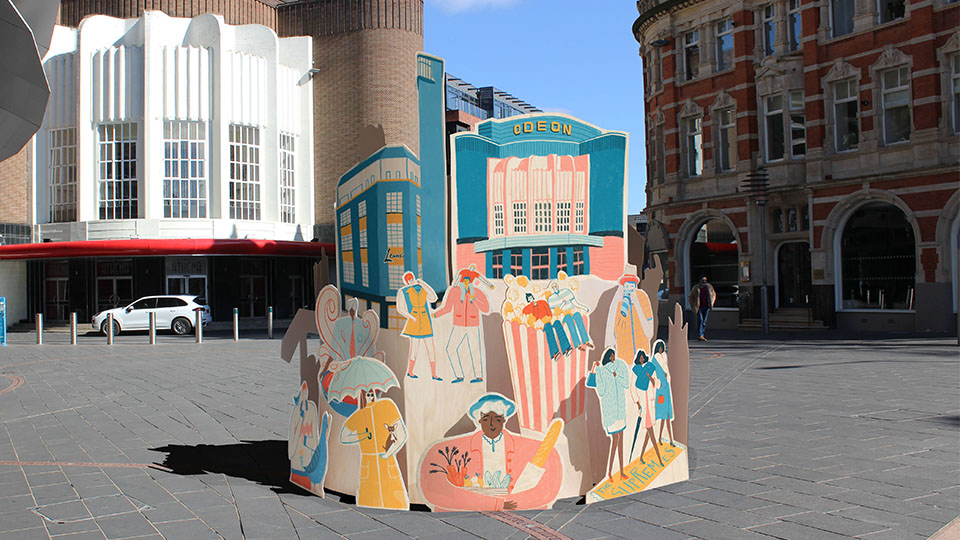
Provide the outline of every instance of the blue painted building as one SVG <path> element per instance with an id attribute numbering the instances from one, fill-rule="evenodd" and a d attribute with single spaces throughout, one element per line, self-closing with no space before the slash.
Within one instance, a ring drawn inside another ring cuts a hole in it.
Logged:
<path id="1" fill-rule="evenodd" d="M 625 235 L 626 219 L 625 211 L 628 137 L 625 133 L 603 130 L 567 115 L 537 113 L 478 123 L 476 131 L 454 134 L 452 173 L 454 187 L 453 232 L 454 268 L 462 268 L 474 263 L 488 277 L 499 278 L 508 273 L 536 279 L 552 279 L 562 270 L 569 275 L 591 274 L 614 281 L 620 276 L 626 257 Z"/>
<path id="2" fill-rule="evenodd" d="M 361 301 L 361 310 L 373 309 L 379 313 L 382 327 L 400 328 L 404 320 L 395 313 L 395 293 L 402 284 L 402 274 L 409 270 L 441 293 L 447 285 L 446 188 L 444 137 L 444 73 L 442 59 L 419 53 L 417 60 L 417 83 L 419 95 L 420 158 L 405 146 L 387 145 L 353 167 L 339 179 L 337 194 L 338 258 L 340 285 L 344 299 L 356 298 Z"/>

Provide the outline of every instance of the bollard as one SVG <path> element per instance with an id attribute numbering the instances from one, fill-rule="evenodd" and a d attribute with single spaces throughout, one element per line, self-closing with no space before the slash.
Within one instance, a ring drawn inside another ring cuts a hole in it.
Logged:
<path id="1" fill-rule="evenodd" d="M 156 312 L 149 312 L 149 344 L 154 345 L 156 344 Z"/>
<path id="2" fill-rule="evenodd" d="M 268 307 L 267 320 L 267 324 L 268 326 L 267 331 L 268 335 L 268 339 L 273 339 L 273 306 Z"/>
<path id="3" fill-rule="evenodd" d="M 113 345 L 114 339 L 114 317 L 113 313 L 109 313 L 107 320 L 107 345 Z"/>
<path id="4" fill-rule="evenodd" d="M 70 317 L 70 345 L 77 345 L 77 312 L 71 312 Z"/>
<path id="5" fill-rule="evenodd" d="M 196 314 L 195 321 L 195 329 L 196 343 L 198 344 L 202 343 L 202 311 L 198 309 L 195 313 Z"/>
<path id="6" fill-rule="evenodd" d="M 43 335 L 43 315 L 40 313 L 36 313 L 36 330 L 37 334 L 36 339 L 36 344 L 40 346 L 43 342 L 42 333 Z"/>
<path id="7" fill-rule="evenodd" d="M 233 308 L 233 340 L 238 341 L 239 334 L 238 323 L 238 308 Z"/>

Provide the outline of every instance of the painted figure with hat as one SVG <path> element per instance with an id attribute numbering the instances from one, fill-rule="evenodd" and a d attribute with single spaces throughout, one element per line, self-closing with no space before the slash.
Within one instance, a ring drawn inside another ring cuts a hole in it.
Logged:
<path id="1" fill-rule="evenodd" d="M 444 439 L 433 444 L 424 455 L 420 464 L 419 485 L 428 504 L 434 511 L 487 511 L 541 509 L 550 507 L 558 495 L 562 479 L 562 467 L 559 455 L 554 447 L 563 428 L 563 422 L 560 418 L 553 421 L 542 440 L 526 437 L 504 429 L 506 424 L 517 408 L 513 401 L 497 393 L 486 393 L 469 407 L 468 414 L 478 428 L 472 433 Z"/>
<path id="2" fill-rule="evenodd" d="M 639 288 L 640 280 L 636 273 L 636 265 L 626 264 L 609 312 L 607 323 L 607 345 L 615 348 L 617 356 L 627 362 L 632 360 L 637 350 L 642 350 L 649 355 L 650 351 L 650 342 L 656 330 L 653 318 L 653 310 L 647 293 Z"/>
<path id="3" fill-rule="evenodd" d="M 432 378 L 438 381 L 443 380 L 437 375 L 436 366 L 436 354 L 434 338 L 433 318 L 431 314 L 431 304 L 438 299 L 436 292 L 423 279 L 416 279 L 412 272 L 408 271 L 403 274 L 404 286 L 397 291 L 396 300 L 397 312 L 407 320 L 401 333 L 410 339 L 410 349 L 407 376 L 415 379 L 419 377 L 413 372 L 417 361 L 422 351 L 426 353 L 429 362 Z"/>
<path id="4" fill-rule="evenodd" d="M 454 376 L 452 383 L 464 382 L 465 375 L 463 363 L 464 355 L 468 358 L 472 373 L 471 383 L 483 382 L 484 375 L 484 359 L 481 326 L 481 315 L 490 312 L 489 302 L 486 295 L 477 285 L 482 283 L 492 290 L 493 285 L 476 271 L 476 266 L 471 264 L 469 268 L 460 271 L 455 282 L 449 287 L 444 297 L 443 305 L 434 313 L 437 318 L 452 312 L 453 325 L 445 347 Z"/>

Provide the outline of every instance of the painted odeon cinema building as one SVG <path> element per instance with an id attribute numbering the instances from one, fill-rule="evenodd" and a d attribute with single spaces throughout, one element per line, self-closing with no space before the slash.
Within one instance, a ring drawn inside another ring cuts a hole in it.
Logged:
<path id="1" fill-rule="evenodd" d="M 569 275 L 591 274 L 612 281 L 620 277 L 624 255 L 625 188 L 627 135 L 621 132 L 603 130 L 565 115 L 551 114 L 533 114 L 500 120 L 488 120 L 478 124 L 475 131 L 453 135 L 452 171 L 457 230 L 451 232 L 451 252 L 455 255 L 455 268 L 465 268 L 474 263 L 480 273 L 492 278 L 500 278 L 507 274 L 524 275 L 535 280 L 555 279 L 561 271 Z M 596 200 L 604 200 L 602 205 L 592 205 Z"/>

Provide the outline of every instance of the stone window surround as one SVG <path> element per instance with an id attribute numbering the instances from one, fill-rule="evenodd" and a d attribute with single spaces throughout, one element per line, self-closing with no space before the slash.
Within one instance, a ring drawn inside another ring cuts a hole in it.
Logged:
<path id="1" fill-rule="evenodd" d="M 898 24 L 910 20 L 913 3 L 908 0 L 905 0 L 905 10 L 904 17 L 883 23 L 879 23 L 879 0 L 854 0 L 853 32 L 840 36 L 833 36 L 832 31 L 832 0 L 825 0 L 820 3 L 820 26 L 817 30 L 817 40 L 820 45 L 835 40 L 847 39 L 868 31 L 873 31 L 878 27 Z"/>
<path id="2" fill-rule="evenodd" d="M 743 26 L 735 22 L 733 26 L 734 54 L 733 67 L 717 72 L 716 47 L 716 23 L 725 19 L 733 19 L 734 14 L 744 9 L 741 5 L 729 5 L 722 8 L 686 21 L 674 24 L 673 30 L 674 42 L 675 66 L 674 80 L 676 86 L 680 86 L 711 77 L 717 74 L 732 72 L 737 62 L 736 50 L 737 36 L 744 30 Z M 699 33 L 699 40 L 700 56 L 697 76 L 689 80 L 684 79 L 685 68 L 684 59 L 684 34 L 697 29 Z"/>
<path id="3" fill-rule="evenodd" d="M 757 134 L 760 145 L 760 157 L 759 161 L 765 164 L 778 164 L 806 159 L 806 155 L 793 157 L 789 135 L 790 131 L 788 126 L 790 92 L 794 90 L 805 91 L 802 73 L 799 77 L 794 74 L 787 73 L 784 64 L 774 59 L 775 55 L 765 60 L 763 66 L 756 71 L 757 123 Z M 768 162 L 766 155 L 766 98 L 776 94 L 782 95 L 783 101 L 784 141 L 784 157 Z M 807 98 L 804 91 L 804 104 Z"/>
<path id="4" fill-rule="evenodd" d="M 729 94 L 722 89 L 714 101 L 709 107 L 710 115 L 710 121 L 704 125 L 711 130 L 711 146 L 714 150 L 711 162 L 711 174 L 723 175 L 736 174 L 740 168 L 739 165 L 739 155 L 738 144 L 739 132 L 737 128 L 737 114 L 738 112 L 736 100 Z M 732 167 L 730 170 L 720 171 L 716 169 L 718 156 L 717 153 L 718 144 L 720 137 L 719 129 L 720 129 L 718 112 L 724 109 L 733 109 L 734 134 L 733 135 L 733 153 L 730 157 L 730 163 Z"/>
<path id="5" fill-rule="evenodd" d="M 665 141 L 666 133 L 660 138 L 656 137 L 657 128 L 665 125 L 665 117 L 661 109 L 657 109 L 656 111 L 648 115 L 646 123 L 648 127 L 649 134 L 647 139 L 650 143 L 647 150 L 648 178 L 648 183 L 652 186 L 656 186 L 663 185 L 666 181 L 666 148 Z M 655 161 L 658 154 L 658 147 L 664 150 L 659 153 L 660 162 Z"/>
<path id="6" fill-rule="evenodd" d="M 706 126 L 703 108 L 690 99 L 687 99 L 681 109 L 677 114 L 680 142 L 679 148 L 681 157 L 680 164 L 679 178 L 688 179 L 697 179 L 714 175 L 714 167 L 712 161 L 705 159 L 704 152 L 707 146 L 707 142 L 704 137 Z M 689 170 L 687 161 L 689 152 L 687 145 L 687 134 L 686 121 L 698 117 L 701 119 L 700 131 L 701 143 L 700 153 L 701 153 L 702 168 L 699 175 L 691 175 Z"/>
<path id="7" fill-rule="evenodd" d="M 842 58 L 836 61 L 831 69 L 821 80 L 821 87 L 824 100 L 824 120 L 826 125 L 823 146 L 825 154 L 847 154 L 857 152 L 862 146 L 865 136 L 862 124 L 863 108 L 860 101 L 862 70 L 851 65 Z M 857 149 L 837 151 L 836 146 L 836 124 L 833 88 L 834 83 L 854 79 L 857 88 L 858 114 L 857 122 L 860 142 Z M 875 131 L 870 131 L 870 138 L 874 135 Z"/>
<path id="8" fill-rule="evenodd" d="M 940 92 L 942 108 L 939 126 L 942 136 L 957 136 L 960 132 L 960 126 L 953 126 L 952 123 L 954 111 L 952 109 L 952 71 L 951 60 L 954 54 L 960 54 L 960 31 L 955 31 L 947 42 L 936 51 L 940 76 Z"/>
<path id="9" fill-rule="evenodd" d="M 874 115 L 874 127 L 872 131 L 872 138 L 876 140 L 878 148 L 897 146 L 910 143 L 916 131 L 914 124 L 915 118 L 913 108 L 913 83 L 914 75 L 912 57 L 889 45 L 880 55 L 876 62 L 869 67 L 869 71 L 872 89 L 872 111 Z M 883 89 L 881 77 L 882 73 L 892 69 L 902 68 L 907 67 L 909 80 L 908 89 L 909 95 L 908 99 L 910 116 L 910 136 L 908 140 L 889 144 L 885 142 L 883 137 L 884 129 L 883 121 L 884 113 L 882 98 Z M 862 134 L 861 140 L 865 139 Z"/>

